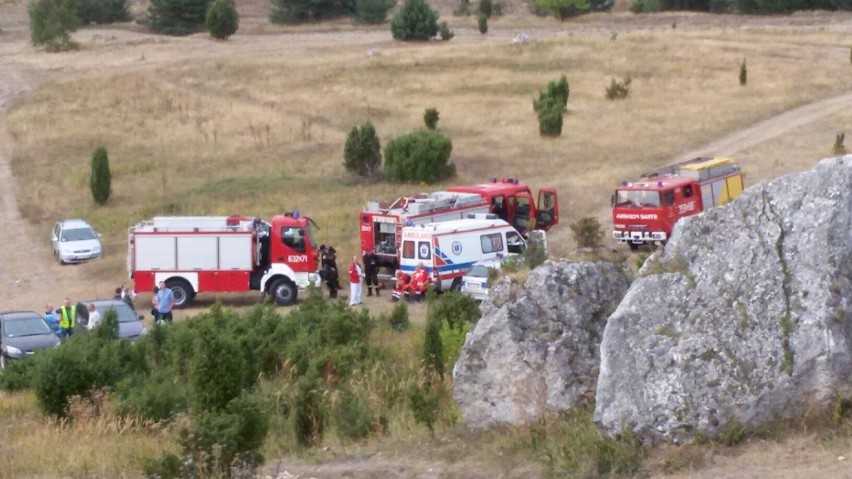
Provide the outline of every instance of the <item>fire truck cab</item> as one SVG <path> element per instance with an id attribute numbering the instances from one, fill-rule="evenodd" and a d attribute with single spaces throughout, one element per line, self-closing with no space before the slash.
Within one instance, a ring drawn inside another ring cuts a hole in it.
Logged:
<path id="1" fill-rule="evenodd" d="M 318 263 L 318 250 L 313 232 L 313 221 L 294 212 L 276 216 L 268 222 L 252 217 L 237 216 L 205 217 L 158 217 L 134 225 L 128 231 L 128 270 L 137 290 L 149 291 L 162 280 L 175 294 L 175 307 L 186 306 L 199 292 L 239 292 L 258 290 L 268 294 L 281 306 L 295 302 L 299 289 L 312 285 L 319 286 Z"/>
<path id="2" fill-rule="evenodd" d="M 698 158 L 643 174 L 640 181 L 633 183 L 624 181 L 612 196 L 613 237 L 620 243 L 627 243 L 634 250 L 643 244 L 663 244 L 668 240 L 676 222 L 683 217 L 700 213 L 711 207 L 727 203 L 742 193 L 744 184 L 741 169 L 729 158 Z"/>
<path id="3" fill-rule="evenodd" d="M 490 206 L 490 212 L 509 223 L 525 236 L 528 230 L 538 230 L 547 231 L 553 226 L 559 223 L 559 215 L 558 198 L 555 189 L 545 188 L 539 190 L 537 204 L 534 200 L 530 188 L 513 178 L 503 179 L 492 178 L 491 182 L 467 186 L 451 187 L 447 189 L 453 192 L 476 193 L 486 200 Z"/>

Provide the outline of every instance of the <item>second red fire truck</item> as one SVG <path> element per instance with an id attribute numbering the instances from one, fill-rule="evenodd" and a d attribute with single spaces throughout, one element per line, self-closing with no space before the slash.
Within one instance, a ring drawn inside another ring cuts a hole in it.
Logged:
<path id="1" fill-rule="evenodd" d="M 642 244 L 662 244 L 670 238 L 674 225 L 680 218 L 700 213 L 711 207 L 727 203 L 741 194 L 744 188 L 743 175 L 739 166 L 730 158 L 698 158 L 643 174 L 639 181 L 631 183 L 624 181 L 612 197 L 613 238 L 635 250 Z"/>
<path id="2" fill-rule="evenodd" d="M 558 198 L 555 189 L 540 189 L 537 204 L 529 187 L 515 179 L 495 179 L 486 183 L 464 186 L 451 187 L 444 191 L 399 198 L 393 201 L 371 201 L 359 215 L 362 254 L 370 250 L 374 250 L 384 274 L 392 274 L 399 264 L 399 249 L 403 227 L 468 218 L 474 215 L 491 213 L 506 221 L 523 234 L 530 229 L 546 231 L 559 222 Z"/>

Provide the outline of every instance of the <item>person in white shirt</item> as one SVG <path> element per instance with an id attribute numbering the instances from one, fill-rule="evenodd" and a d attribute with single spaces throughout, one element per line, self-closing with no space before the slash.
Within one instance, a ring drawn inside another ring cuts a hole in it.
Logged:
<path id="1" fill-rule="evenodd" d="M 90 303 L 87 307 L 88 313 L 88 321 L 86 326 L 88 330 L 92 330 L 101 322 L 101 317 L 99 313 L 96 309 L 94 305 Z"/>

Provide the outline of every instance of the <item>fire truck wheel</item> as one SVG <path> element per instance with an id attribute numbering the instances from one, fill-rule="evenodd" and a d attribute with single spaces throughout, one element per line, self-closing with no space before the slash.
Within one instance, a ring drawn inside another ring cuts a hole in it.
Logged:
<path id="1" fill-rule="evenodd" d="M 166 281 L 166 287 L 172 290 L 174 297 L 174 307 L 179 308 L 186 306 L 195 295 L 193 288 L 188 282 L 182 279 L 171 279 Z"/>
<path id="2" fill-rule="evenodd" d="M 450 288 L 450 291 L 459 292 L 461 291 L 462 281 L 461 277 L 456 277 L 453 281 Z"/>
<path id="3" fill-rule="evenodd" d="M 631 251 L 636 251 L 639 249 L 639 245 L 631 242 L 632 243 L 628 243 Z"/>
<path id="4" fill-rule="evenodd" d="M 298 290 L 295 284 L 287 278 L 282 278 L 275 281 L 270 290 L 271 295 L 278 305 L 285 306 L 292 304 L 296 301 Z"/>

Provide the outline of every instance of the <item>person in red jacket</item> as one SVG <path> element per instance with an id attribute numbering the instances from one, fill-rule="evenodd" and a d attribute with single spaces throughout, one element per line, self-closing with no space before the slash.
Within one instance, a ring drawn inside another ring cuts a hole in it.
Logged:
<path id="1" fill-rule="evenodd" d="M 396 270 L 396 282 L 393 291 L 392 290 L 391 302 L 395 302 L 399 301 L 402 296 L 407 293 L 408 288 L 411 280 L 411 276 L 405 273 L 401 270 Z"/>
<path id="2" fill-rule="evenodd" d="M 361 287 L 362 269 L 358 261 L 357 256 L 353 256 L 348 272 L 350 287 L 350 291 L 349 306 L 361 305 Z"/>
<path id="3" fill-rule="evenodd" d="M 431 281 L 429 275 L 422 262 L 418 264 L 418 265 L 413 275 L 412 276 L 410 289 L 413 294 L 413 298 L 416 303 L 420 303 L 428 288 Z"/>

